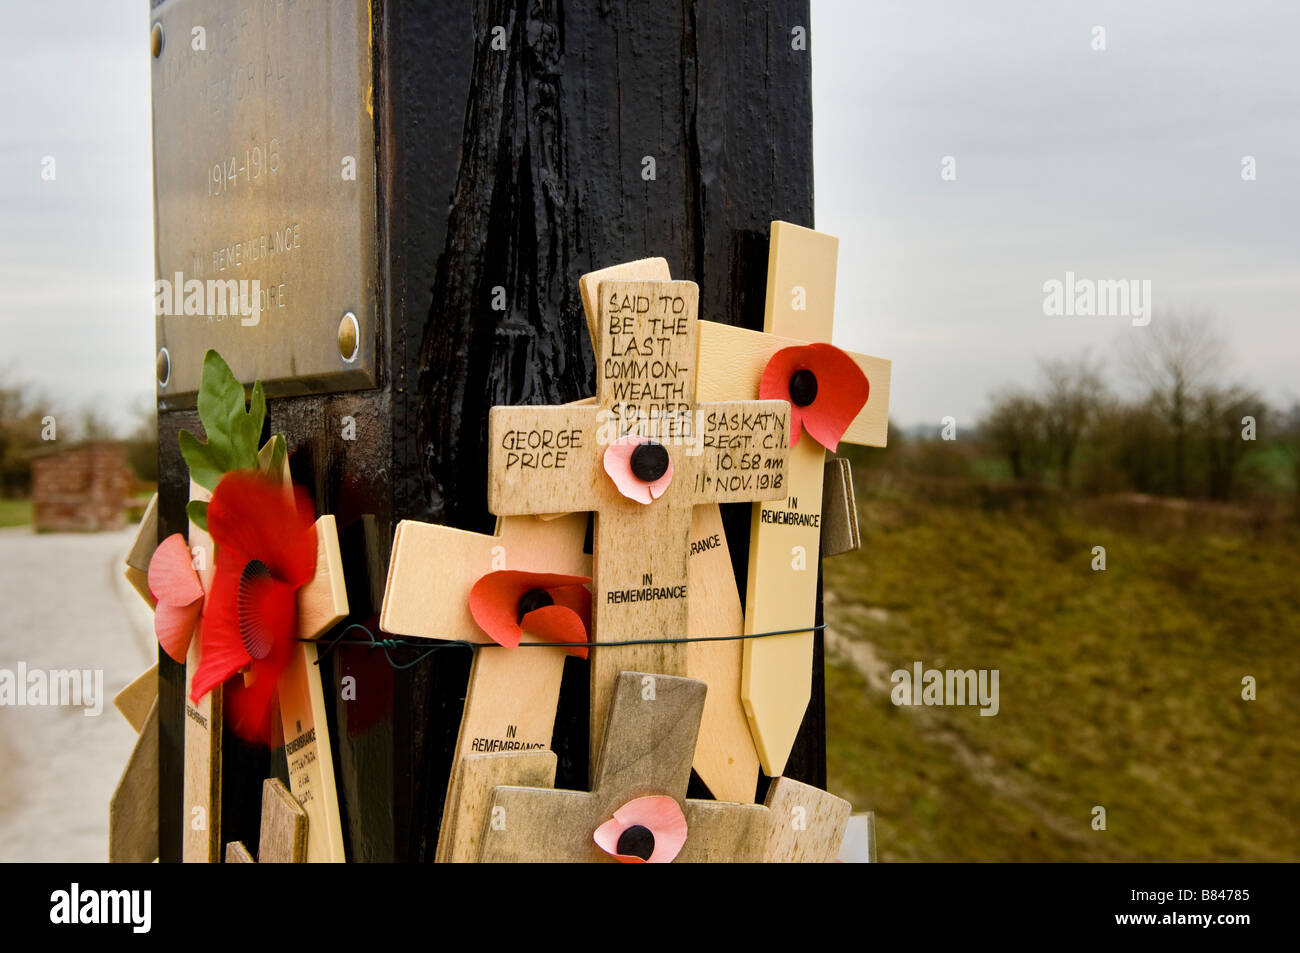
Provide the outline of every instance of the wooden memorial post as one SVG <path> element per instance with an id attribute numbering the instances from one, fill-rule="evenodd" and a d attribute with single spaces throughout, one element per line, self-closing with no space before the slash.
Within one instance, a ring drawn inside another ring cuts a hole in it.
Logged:
<path id="1" fill-rule="evenodd" d="M 156 279 L 259 279 L 264 306 L 255 326 L 231 315 L 165 314 L 157 318 L 159 466 L 158 538 L 185 531 L 189 479 L 175 439 L 179 429 L 199 432 L 193 394 L 206 347 L 216 347 L 242 382 L 264 381 L 272 430 L 286 436 L 295 473 L 346 534 L 365 513 L 374 515 L 386 565 L 397 522 L 412 519 L 490 533 L 484 488 L 489 407 L 523 402 L 562 404 L 591 394 L 593 363 L 577 315 L 577 277 L 611 261 L 661 253 L 700 282 L 702 314 L 755 328 L 761 323 L 766 225 L 773 218 L 812 219 L 811 22 L 806 0 L 666 7 L 595 2 L 372 3 L 365 0 L 306 0 L 269 7 L 248 21 L 225 0 L 154 0 L 139 36 L 152 73 Z M 363 746 L 367 768 L 341 785 L 352 856 L 375 860 L 431 859 L 457 726 L 446 712 L 458 710 L 469 673 L 466 653 L 441 652 L 416 666 L 357 685 L 362 697 L 390 699 L 335 733 L 344 767 Z M 160 658 L 160 858 L 177 861 L 191 816 L 184 796 L 185 666 Z M 220 778 L 222 838 L 255 844 L 270 756 L 226 733 Z M 562 699 L 556 729 L 560 782 L 579 784 L 586 705 Z M 823 764 L 821 739 L 811 729 L 800 744 L 799 777 L 815 781 Z M 340 656 L 334 652 L 321 666 L 331 714 L 356 710 L 339 698 Z M 247 85 L 235 82 L 253 62 L 275 64 Z M 205 51 L 192 49 L 189 33 L 199 23 L 208 31 Z"/>
<path id="2" fill-rule="evenodd" d="M 487 644 L 491 641 L 471 616 L 468 601 L 472 586 L 491 571 L 525 571 L 589 577 L 592 559 L 582 551 L 588 521 L 585 512 L 546 521 L 532 517 L 502 518 L 495 535 L 484 535 L 416 521 L 403 521 L 398 525 L 380 619 L 381 630 L 399 635 Z M 454 832 L 463 816 L 480 817 L 481 802 L 462 801 L 460 763 L 467 754 L 480 751 L 547 749 L 551 743 L 565 659 L 563 648 L 515 648 L 475 650 L 452 766 L 452 778 L 444 804 L 437 860 L 447 860 L 455 853 Z"/>
<path id="3" fill-rule="evenodd" d="M 837 238 L 777 220 L 772 223 L 764 334 L 705 321 L 701 323 L 700 394 L 710 400 L 756 398 L 766 363 L 781 349 L 811 342 L 830 342 L 833 323 Z M 806 433 L 791 449 L 790 477 L 781 501 L 755 504 L 752 517 L 745 632 L 812 629 L 818 602 L 819 517 L 822 503 L 825 449 Z M 814 635 L 808 633 L 745 641 L 743 696 L 765 773 L 782 775 L 810 698 Z M 842 439 L 851 443 L 883 447 L 887 435 L 890 362 L 879 358 L 850 354 L 871 385 L 866 403 Z"/>
<path id="4" fill-rule="evenodd" d="M 488 503 L 497 516 L 594 511 L 593 636 L 598 643 L 644 640 L 642 644 L 593 648 L 591 655 L 591 745 L 593 771 L 616 674 L 625 669 L 682 675 L 687 667 L 683 639 L 688 628 L 688 562 L 692 509 L 697 504 L 775 499 L 784 494 L 789 408 L 784 401 L 738 401 L 697 404 L 695 397 L 698 289 L 692 281 L 635 281 L 600 283 L 596 406 L 494 407 L 490 415 Z"/>

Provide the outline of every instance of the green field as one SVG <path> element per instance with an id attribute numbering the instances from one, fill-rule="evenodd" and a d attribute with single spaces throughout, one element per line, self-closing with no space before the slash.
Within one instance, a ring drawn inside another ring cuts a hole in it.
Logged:
<path id="1" fill-rule="evenodd" d="M 0 528 L 16 526 L 29 525 L 32 520 L 32 506 L 30 500 L 6 499 L 0 499 Z"/>
<path id="2" fill-rule="evenodd" d="M 1050 502 L 1009 509 L 935 503 L 914 492 L 865 493 L 859 486 L 863 550 L 825 563 L 829 787 L 861 809 L 876 810 L 880 860 L 1300 860 L 1300 718 L 1296 713 L 1300 673 L 1300 540 L 1293 524 L 1252 532 L 1137 529 L 1087 516 L 1080 505 Z M 983 718 L 976 707 L 895 707 L 890 700 L 890 673 L 920 660 L 930 669 L 999 669 L 1000 712 Z M 1106 547 L 1107 570 L 1092 571 L 1092 548 Z M 1242 678 L 1257 679 L 1257 701 L 1242 700 Z M 1094 805 L 1106 809 L 1106 830 L 1092 829 Z"/>

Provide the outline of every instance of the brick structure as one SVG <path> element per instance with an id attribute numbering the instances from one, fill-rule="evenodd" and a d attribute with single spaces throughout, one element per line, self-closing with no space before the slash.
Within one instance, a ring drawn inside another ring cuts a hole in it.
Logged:
<path id="1" fill-rule="evenodd" d="M 135 480 L 134 473 L 127 463 L 124 446 L 115 442 L 92 442 L 35 456 L 31 465 L 31 486 L 33 506 L 33 526 L 38 531 L 100 531 L 120 528 L 125 525 L 127 508 Z"/>

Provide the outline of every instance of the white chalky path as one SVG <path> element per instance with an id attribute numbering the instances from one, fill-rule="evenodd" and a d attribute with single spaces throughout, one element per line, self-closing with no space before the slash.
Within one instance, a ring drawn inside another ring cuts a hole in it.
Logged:
<path id="1" fill-rule="evenodd" d="M 30 670 L 86 669 L 103 671 L 103 711 L 89 718 L 81 707 L 0 707 L 0 861 L 106 861 L 109 801 L 137 737 L 112 704 L 113 695 L 155 662 L 151 612 L 123 577 L 123 561 L 137 530 L 133 525 L 119 532 L 84 534 L 34 534 L 27 528 L 0 530 L 0 669 L 16 672 L 20 661 Z"/>

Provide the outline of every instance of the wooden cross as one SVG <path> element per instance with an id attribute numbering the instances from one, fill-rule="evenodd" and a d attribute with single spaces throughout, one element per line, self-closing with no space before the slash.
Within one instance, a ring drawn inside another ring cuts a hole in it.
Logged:
<path id="1" fill-rule="evenodd" d="M 158 544 L 158 519 L 157 510 L 158 494 L 154 492 L 141 518 L 135 539 L 125 559 L 125 577 L 132 586 L 151 608 L 154 608 L 154 600 L 149 590 L 147 576 L 149 564 Z"/>
<path id="2" fill-rule="evenodd" d="M 346 861 L 322 679 L 318 662 L 318 650 L 314 641 L 298 641 L 276 687 L 291 791 L 309 818 L 306 852 L 306 862 L 342 862 Z M 325 515 L 318 518 L 315 525 L 318 548 L 315 575 L 297 593 L 298 638 L 314 640 L 348 616 L 349 609 L 335 516 Z M 280 477 L 288 493 L 293 494 L 287 454 Z M 269 461 L 271 442 L 258 454 L 264 466 Z"/>
<path id="3" fill-rule="evenodd" d="M 220 789 L 221 783 L 222 693 L 219 685 L 196 705 L 189 698 L 193 675 L 199 664 L 198 639 L 191 640 L 186 660 L 183 743 L 184 759 L 183 770 L 182 861 L 187 862 L 218 862 L 221 833 Z M 111 806 L 110 859 L 152 859 L 157 856 L 157 807 L 146 815 L 130 804 L 147 782 L 157 789 L 157 664 L 114 698 L 119 709 L 141 736 Z M 153 494 L 126 560 L 125 577 L 152 608 L 155 603 L 148 587 L 148 566 L 158 543 L 157 494 Z M 212 538 L 191 521 L 186 535 L 204 593 L 210 590 L 214 570 Z M 209 500 L 211 493 L 191 480 L 190 499 Z M 131 845 L 146 842 L 152 835 L 152 857 L 139 856 L 142 849 Z M 152 757 L 152 781 L 131 779 L 146 779 L 144 764 Z M 146 833 L 142 818 L 151 819 L 153 834 Z M 141 754 L 142 749 L 152 749 L 152 754 Z M 156 722 L 150 728 L 146 719 Z"/>
<path id="4" fill-rule="evenodd" d="M 486 644 L 492 641 L 474 621 L 468 602 L 470 590 L 479 579 L 492 571 L 509 570 L 590 576 L 591 558 L 582 551 L 588 519 L 584 512 L 547 521 L 531 517 L 501 518 L 493 536 L 415 521 L 402 521 L 397 526 L 380 619 L 381 630 L 398 635 Z M 459 766 L 464 756 L 477 752 L 546 749 L 551 743 L 566 653 L 562 648 L 489 648 L 475 651 L 453 760 L 452 778 L 444 805 L 436 861 L 446 861 L 456 853 L 457 831 L 473 829 L 475 822 L 461 825 L 463 817 L 475 814 L 482 804 L 462 799 Z"/>
<path id="5" fill-rule="evenodd" d="M 591 792 L 553 790 L 554 765 L 517 755 L 486 755 L 465 760 L 466 769 L 482 767 L 479 776 L 496 779 L 509 778 L 517 784 L 528 773 L 541 774 L 543 784 L 531 787 L 499 785 L 489 791 L 481 834 L 479 860 L 493 862 L 563 862 L 611 860 L 592 839 L 595 830 L 631 799 L 652 795 L 668 796 L 677 801 L 687 822 L 687 838 L 676 860 L 682 862 L 788 860 L 831 860 L 841 841 L 850 810 L 848 803 L 807 785 L 782 778 L 774 782 L 765 805 L 684 799 L 707 687 L 694 679 L 623 672 L 618 676 Z"/>
<path id="6" fill-rule="evenodd" d="M 279 778 L 266 778 L 263 787 L 258 850 L 256 861 L 241 841 L 231 841 L 226 846 L 225 863 L 301 863 L 307 861 L 309 820 L 307 813 Z"/>
<path id="7" fill-rule="evenodd" d="M 741 698 L 743 647 L 740 641 L 695 641 L 686 644 L 686 676 L 703 681 L 709 686 L 692 767 L 714 798 L 724 801 L 753 801 L 756 790 L 759 761 Z M 689 591 L 687 633 L 692 638 L 743 634 L 744 619 L 740 595 L 718 504 L 695 505 L 692 512 L 688 574 Z M 602 281 L 629 280 L 671 280 L 668 264 L 665 258 L 649 258 L 608 267 L 581 277 L 580 290 L 591 342 L 598 341 L 598 287 Z"/>
<path id="8" fill-rule="evenodd" d="M 489 509 L 499 516 L 594 511 L 593 624 L 595 642 L 647 640 L 649 644 L 594 648 L 591 653 L 591 742 L 593 766 L 616 674 L 628 669 L 676 674 L 686 673 L 685 644 L 661 640 L 681 639 L 688 631 L 688 551 L 693 507 L 699 504 L 777 499 L 785 494 L 790 406 L 783 401 L 695 402 L 698 286 L 684 281 L 604 282 L 599 285 L 596 405 L 494 407 L 489 416 Z M 643 502 L 621 494 L 607 468 L 611 445 L 626 436 L 654 441 L 638 449 L 621 472 L 637 474 Z"/>
<path id="9" fill-rule="evenodd" d="M 153 696 L 143 719 L 138 724 L 125 708 L 123 712 L 138 733 L 137 741 L 110 801 L 108 862 L 150 863 L 159 856 L 158 806 L 159 786 L 159 721 L 155 675 Z"/>
<path id="10" fill-rule="evenodd" d="M 193 678 L 200 661 L 200 638 L 192 638 L 186 660 L 184 704 L 183 832 L 182 841 L 182 862 L 215 863 L 220 861 L 221 829 L 221 790 L 223 711 L 223 688 L 218 685 L 197 702 L 191 700 Z M 211 536 L 191 520 L 188 527 L 188 542 L 204 592 L 210 592 L 215 566 L 215 548 Z M 212 497 L 210 492 L 191 479 L 189 499 L 207 501 Z"/>
<path id="11" fill-rule="evenodd" d="M 113 704 L 138 734 L 141 730 L 158 696 L 158 678 L 159 666 L 156 662 L 152 667 L 135 679 L 115 695 Z"/>
<path id="12" fill-rule="evenodd" d="M 838 238 L 782 222 L 772 222 L 764 334 L 707 321 L 701 323 L 699 393 L 704 400 L 755 398 L 764 369 L 778 350 L 811 342 L 829 342 L 832 334 Z M 817 572 L 825 450 L 806 433 L 791 449 L 788 480 L 780 501 L 755 504 L 751 526 L 745 633 L 811 628 L 815 623 Z M 742 694 L 764 771 L 773 777 L 783 772 L 810 698 L 814 638 L 810 632 L 745 641 Z M 871 385 L 867 402 L 842 438 L 847 443 L 884 447 L 887 435 L 890 362 L 880 358 L 851 354 Z"/>

